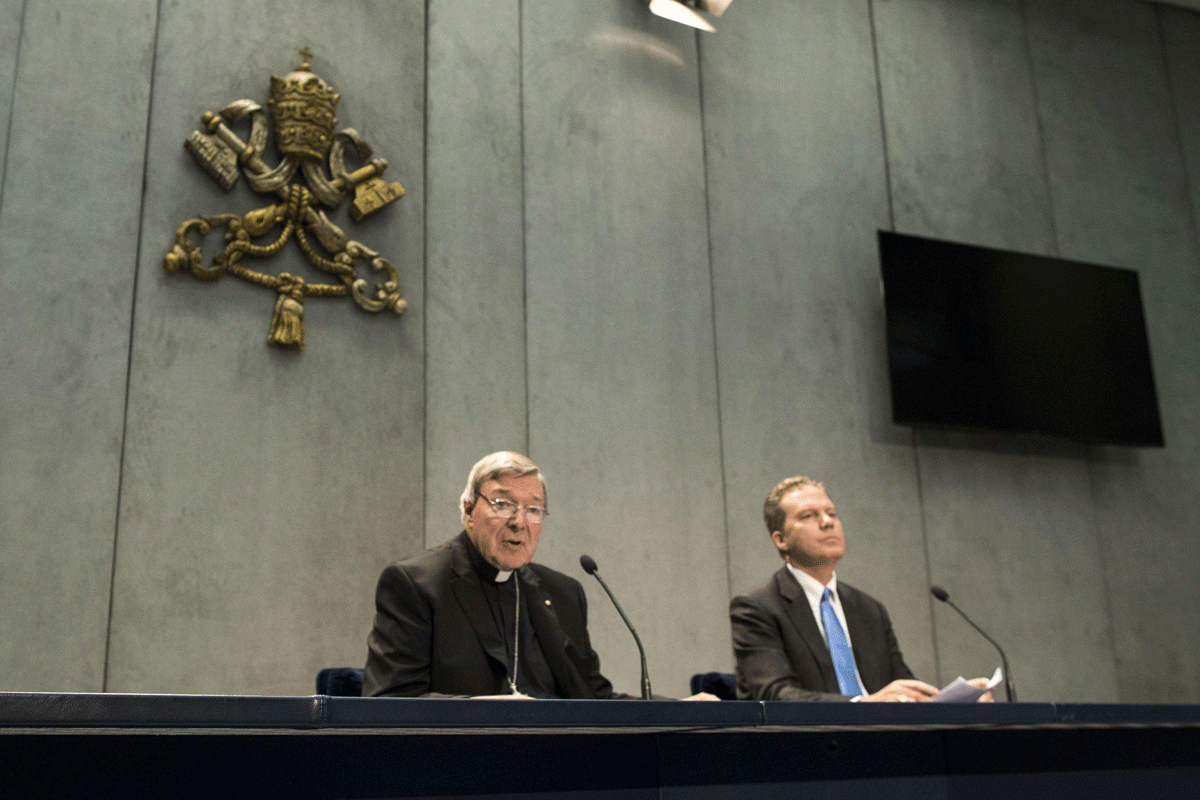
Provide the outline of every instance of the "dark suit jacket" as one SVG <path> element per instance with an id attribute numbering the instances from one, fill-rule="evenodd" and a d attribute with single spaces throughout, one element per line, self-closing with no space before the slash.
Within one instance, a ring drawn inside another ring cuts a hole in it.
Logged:
<path id="1" fill-rule="evenodd" d="M 731 603 L 732 638 L 737 667 L 738 698 L 758 700 L 847 701 L 847 697 L 839 693 L 835 670 L 830 653 L 802 588 L 785 567 L 781 569 L 764 585 L 746 595 L 735 597 Z M 893 680 L 914 677 L 902 658 L 887 612 L 883 605 L 865 593 L 839 580 L 837 589 L 858 669 L 867 693 L 874 693 Z"/>
<path id="2" fill-rule="evenodd" d="M 507 651 L 483 591 L 481 579 L 470 562 L 465 531 L 442 546 L 385 568 L 377 584 L 375 625 L 369 637 L 363 696 L 487 695 L 508 693 Z M 590 643 L 586 627 L 586 597 L 578 580 L 534 563 L 519 569 L 523 614 L 527 614 L 555 681 L 556 694 L 564 698 L 607 698 L 613 695 L 612 685 L 599 671 L 599 660 Z"/>

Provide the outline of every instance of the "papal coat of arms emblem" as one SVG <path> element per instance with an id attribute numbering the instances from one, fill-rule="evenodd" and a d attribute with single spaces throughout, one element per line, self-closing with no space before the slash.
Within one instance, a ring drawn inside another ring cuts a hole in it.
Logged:
<path id="1" fill-rule="evenodd" d="M 343 230 L 329 220 L 321 206 L 335 210 L 353 190 L 349 216 L 356 222 L 404 196 L 402 185 L 381 179 L 388 161 L 372 157 L 372 149 L 354 128 L 336 130 L 336 109 L 340 96 L 310 69 L 311 54 L 305 48 L 303 65 L 282 78 L 271 76 L 269 107 L 242 98 L 216 113 L 207 112 L 201 117 L 208 133 L 193 131 L 184 147 L 227 192 L 233 188 L 243 173 L 253 191 L 274 195 L 279 201 L 243 214 L 222 214 L 189 218 L 176 230 L 174 247 L 164 256 L 164 269 L 174 273 L 187 266 L 198 279 L 215 280 L 228 273 L 256 285 L 277 291 L 277 298 L 268 338 L 270 344 L 304 350 L 303 307 L 309 297 L 351 297 L 358 306 L 372 312 L 391 310 L 400 315 L 406 308 L 395 268 L 377 252 L 356 241 L 348 240 Z M 285 271 L 275 276 L 246 265 L 244 258 L 265 259 L 278 254 L 293 238 L 311 265 L 337 280 L 330 283 L 314 283 Z M 215 228 L 224 229 L 225 248 L 204 267 L 201 250 L 203 239 Z M 268 111 L 272 121 L 280 163 L 272 167 L 262 159 L 269 138 Z M 383 278 L 372 290 L 356 269 L 367 264 Z M 244 142 L 230 126 L 247 120 L 250 126 L 249 140 Z M 350 173 L 346 167 L 347 147 L 363 165 Z M 272 242 L 263 238 L 278 230 Z"/>

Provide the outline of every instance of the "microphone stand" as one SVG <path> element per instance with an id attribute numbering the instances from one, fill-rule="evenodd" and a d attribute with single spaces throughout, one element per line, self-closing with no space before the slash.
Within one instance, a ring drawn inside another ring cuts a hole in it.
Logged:
<path id="1" fill-rule="evenodd" d="M 580 564 L 587 573 L 595 577 L 606 592 L 624 622 L 632 634 L 639 650 L 641 663 L 641 682 L 642 700 L 651 700 L 651 689 L 645 652 L 641 641 L 632 624 L 606 583 L 598 572 L 598 567 L 593 559 L 587 555 L 581 555 Z"/>
<path id="2" fill-rule="evenodd" d="M 985 632 L 949 599 L 949 594 L 945 589 L 939 586 L 930 586 L 931 593 L 936 599 L 949 605 L 989 642 L 996 648 L 1000 655 L 1002 662 L 1005 689 L 1008 702 L 1017 702 L 1015 691 L 1011 679 L 1011 675 L 1005 653 L 998 643 Z"/>

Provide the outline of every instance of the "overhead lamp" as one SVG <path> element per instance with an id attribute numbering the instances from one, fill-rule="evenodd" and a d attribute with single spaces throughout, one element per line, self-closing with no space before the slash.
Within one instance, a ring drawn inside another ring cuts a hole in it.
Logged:
<path id="1" fill-rule="evenodd" d="M 721 16 L 733 0 L 650 0 L 649 8 L 652 13 L 663 18 L 711 32 L 715 32 L 715 28 L 698 12 L 701 11 L 716 16 Z"/>

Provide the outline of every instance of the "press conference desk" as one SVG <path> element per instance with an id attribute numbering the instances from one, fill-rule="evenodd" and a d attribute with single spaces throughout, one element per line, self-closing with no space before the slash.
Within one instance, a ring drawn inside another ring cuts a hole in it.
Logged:
<path id="1" fill-rule="evenodd" d="M 653 701 L 503 701 L 424 699 L 0 693 L 0 797 L 343 798 L 457 797 L 754 798 L 811 796 L 912 798 L 1115 797 L 1200 797 L 1200 706 L 1057 705 L 1028 703 L 960 706 Z"/>

